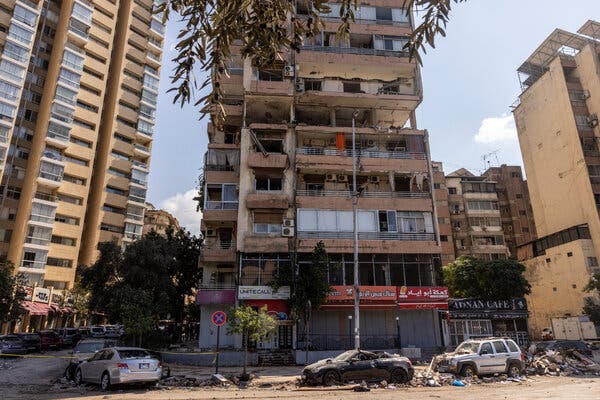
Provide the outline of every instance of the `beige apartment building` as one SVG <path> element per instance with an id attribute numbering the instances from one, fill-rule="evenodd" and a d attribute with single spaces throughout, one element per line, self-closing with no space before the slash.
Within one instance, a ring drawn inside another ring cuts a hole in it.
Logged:
<path id="1" fill-rule="evenodd" d="M 351 345 L 353 327 L 351 298 L 348 294 L 353 284 L 353 251 L 352 176 L 353 154 L 357 159 L 359 276 L 362 297 L 360 329 L 364 346 L 371 348 L 396 348 L 400 346 L 430 349 L 440 344 L 441 325 L 438 310 L 447 307 L 440 277 L 442 247 L 433 191 L 428 132 L 417 128 L 414 111 L 423 98 L 419 65 L 402 49 L 413 28 L 411 13 L 401 9 L 396 0 L 369 0 L 361 3 L 347 41 L 337 41 L 335 33 L 340 22 L 338 4 L 330 3 L 331 13 L 324 16 L 325 27 L 320 35 L 306 39 L 300 53 L 282 53 L 282 61 L 262 69 L 253 68 L 250 61 L 236 55 L 231 65 L 230 78 L 222 82 L 226 118 L 221 124 L 215 114 L 208 129 L 209 142 L 202 182 L 202 231 L 206 240 L 201 260 L 204 276 L 196 301 L 202 306 L 201 347 L 213 347 L 217 339 L 209 321 L 212 312 L 233 303 L 267 308 L 279 319 L 277 332 L 268 342 L 256 344 L 259 348 L 278 349 L 304 348 L 307 340 L 317 350 L 339 350 Z M 336 290 L 322 309 L 313 312 L 309 339 L 297 333 L 284 300 L 291 294 L 288 286 L 275 291 L 268 285 L 280 268 L 307 266 L 309 252 L 322 240 L 332 262 L 328 280 Z M 296 1 L 296 17 L 305 19 L 310 1 Z M 220 338 L 227 345 L 239 345 L 239 338 Z M 356 151 L 351 150 L 353 125 L 356 133 Z"/>
<path id="2" fill-rule="evenodd" d="M 144 215 L 144 224 L 142 234 L 144 235 L 149 232 L 154 231 L 161 235 L 166 235 L 167 229 L 172 228 L 175 232 L 180 228 L 179 221 L 170 213 L 161 209 L 157 209 L 150 203 L 146 203 Z"/>
<path id="3" fill-rule="evenodd" d="M 436 205 L 437 217 L 440 235 L 441 250 L 441 257 L 442 265 L 444 266 L 455 260 L 455 252 L 449 204 L 449 197 L 442 162 L 432 161 L 433 189 Z"/>
<path id="4" fill-rule="evenodd" d="M 0 252 L 14 263 L 41 295 L 35 301 L 49 306 L 61 290 L 72 287 L 76 266 L 94 262 L 98 242 L 115 238 L 121 242 L 131 240 L 142 232 L 148 169 L 153 130 L 164 29 L 159 16 L 151 14 L 154 3 L 150 0 L 5 0 L 0 6 L 0 166 L 2 176 L 0 207 Z"/>
<path id="5" fill-rule="evenodd" d="M 585 298 L 593 295 L 582 290 L 596 270 L 600 253 L 600 220 L 598 212 L 600 201 L 600 160 L 598 116 L 600 112 L 600 22 L 588 21 L 575 34 L 556 28 L 518 69 L 523 89 L 514 113 L 522 152 L 538 238 L 519 248 L 519 258 L 527 265 L 527 277 L 532 285 L 532 292 L 528 299 L 530 314 L 530 334 L 537 339 L 544 328 L 552 328 L 556 337 L 578 338 L 597 334 L 581 314 Z"/>

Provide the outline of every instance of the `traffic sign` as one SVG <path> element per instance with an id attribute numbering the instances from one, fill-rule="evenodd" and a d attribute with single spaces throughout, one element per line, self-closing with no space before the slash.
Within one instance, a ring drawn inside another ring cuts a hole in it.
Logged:
<path id="1" fill-rule="evenodd" d="M 225 312 L 221 311 L 217 311 L 212 314 L 211 319 L 213 323 L 214 324 L 219 327 L 224 325 L 225 324 L 227 319 L 226 316 Z"/>

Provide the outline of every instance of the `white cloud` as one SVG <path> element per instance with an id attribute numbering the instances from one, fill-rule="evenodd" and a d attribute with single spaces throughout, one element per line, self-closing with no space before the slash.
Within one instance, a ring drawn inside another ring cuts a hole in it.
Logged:
<path id="1" fill-rule="evenodd" d="M 194 200 L 198 193 L 196 189 L 191 189 L 183 193 L 178 193 L 164 200 L 160 204 L 160 208 L 172 213 L 178 220 L 181 226 L 188 230 L 194 235 L 198 235 L 200 231 L 200 221 L 202 216 L 201 212 L 196 212 L 197 201 Z"/>
<path id="2" fill-rule="evenodd" d="M 487 144 L 496 142 L 517 141 L 517 132 L 514 120 L 512 115 L 504 115 L 500 117 L 492 117 L 483 119 L 478 132 L 475 136 L 475 141 L 479 143 Z"/>

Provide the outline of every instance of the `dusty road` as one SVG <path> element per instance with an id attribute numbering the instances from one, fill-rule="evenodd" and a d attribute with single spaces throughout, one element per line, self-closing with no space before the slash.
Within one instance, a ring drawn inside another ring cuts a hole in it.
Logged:
<path id="1" fill-rule="evenodd" d="M 437 388 L 428 388 L 422 387 L 390 389 L 373 389 L 367 393 L 355 393 L 347 387 L 329 390 L 323 390 L 319 388 L 298 388 L 293 384 L 301 367 L 277 368 L 251 368 L 260 377 L 252 384 L 271 383 L 271 387 L 265 388 L 252 387 L 248 389 L 198 388 L 175 388 L 168 390 L 121 389 L 109 392 L 102 392 L 96 387 L 74 387 L 68 384 L 57 384 L 56 380 L 61 377 L 67 362 L 65 359 L 51 358 L 31 358 L 7 361 L 0 359 L 0 399 L 39 399 L 132 400 L 136 400 L 247 399 L 316 399 L 325 400 L 352 399 L 395 400 L 404 398 L 454 400 L 458 398 L 466 400 L 497 399 L 516 399 L 520 400 L 547 399 L 559 399 L 596 400 L 600 399 L 600 377 L 532 377 L 531 381 L 474 385 L 464 388 L 448 386 Z M 181 367 L 173 366 L 173 373 L 200 376 L 209 374 L 212 370 L 204 368 Z M 223 369 L 222 373 L 234 372 L 238 369 Z M 52 355 L 66 355 L 65 351 Z"/>

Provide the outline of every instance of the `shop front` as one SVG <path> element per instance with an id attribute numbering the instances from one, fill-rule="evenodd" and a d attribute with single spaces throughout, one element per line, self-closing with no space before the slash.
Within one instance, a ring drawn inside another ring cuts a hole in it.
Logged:
<path id="1" fill-rule="evenodd" d="M 252 344 L 252 347 L 260 349 L 291 349 L 295 346 L 294 339 L 294 323 L 290 318 L 290 313 L 287 301 L 290 297 L 290 286 L 285 286 L 281 287 L 276 290 L 269 286 L 238 286 L 238 299 L 242 305 L 248 306 L 257 309 L 266 308 L 267 313 L 275 319 L 277 325 L 274 334 L 259 343 Z"/>
<path id="2" fill-rule="evenodd" d="M 440 344 L 441 337 L 437 309 L 447 309 L 447 288 L 379 286 L 360 286 L 360 330 L 361 348 L 372 350 L 396 350 L 402 348 L 434 348 Z M 326 305 L 313 312 L 308 337 L 308 345 L 313 350 L 344 350 L 354 347 L 354 288 L 350 286 L 333 286 L 333 291 L 329 294 Z M 303 349 L 306 345 L 306 336 L 302 332 L 299 336 L 298 348 Z"/>
<path id="3" fill-rule="evenodd" d="M 216 347 L 217 341 L 217 330 L 211 319 L 212 314 L 217 311 L 222 311 L 226 312 L 235 305 L 236 298 L 235 289 L 206 289 L 202 288 L 197 290 L 196 297 L 196 304 L 200 306 L 199 343 L 200 349 L 212 349 Z M 234 335 L 227 335 L 227 323 L 220 331 L 220 346 L 223 348 L 231 348 L 238 347 L 240 342 Z"/>
<path id="4" fill-rule="evenodd" d="M 528 313 L 525 298 L 516 298 L 508 300 L 487 300 L 470 298 L 468 299 L 452 299 L 448 300 L 449 314 L 445 322 L 445 344 L 453 347 L 470 338 L 477 338 L 493 336 L 510 337 L 520 345 L 528 345 L 527 323 Z"/>

